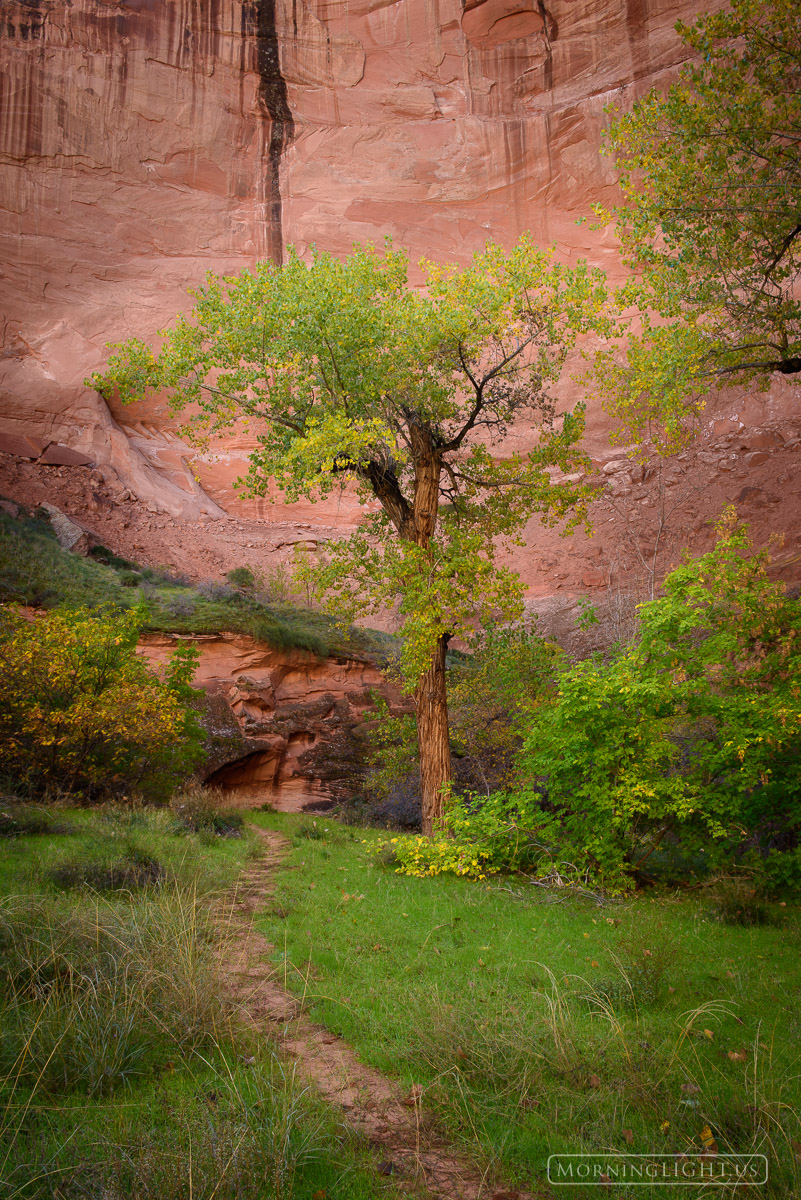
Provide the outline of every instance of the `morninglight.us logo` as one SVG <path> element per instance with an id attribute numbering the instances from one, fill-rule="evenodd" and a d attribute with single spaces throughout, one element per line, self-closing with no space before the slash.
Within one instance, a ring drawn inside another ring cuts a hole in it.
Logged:
<path id="1" fill-rule="evenodd" d="M 577 1186 L 621 1184 L 628 1186 L 700 1186 L 743 1187 L 764 1185 L 768 1178 L 768 1164 L 766 1156 L 758 1154 L 718 1154 L 714 1156 L 675 1154 L 556 1154 L 549 1157 L 547 1165 L 548 1183 L 558 1186 Z"/>

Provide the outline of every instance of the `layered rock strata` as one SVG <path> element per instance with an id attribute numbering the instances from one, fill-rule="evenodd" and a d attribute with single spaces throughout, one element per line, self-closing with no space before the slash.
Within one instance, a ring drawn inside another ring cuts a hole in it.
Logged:
<path id="1" fill-rule="evenodd" d="M 210 740 L 210 757 L 206 772 L 207 781 L 226 790 L 239 803 L 250 806 L 266 803 L 285 811 L 299 811 L 310 805 L 321 805 L 346 799 L 358 791 L 365 769 L 364 742 L 375 691 L 395 705 L 401 700 L 372 663 L 359 659 L 343 657 L 320 659 L 301 651 L 276 651 L 244 635 L 223 634 L 193 637 L 201 652 L 195 682 L 208 696 L 206 721 Z M 176 643 L 174 635 L 144 635 L 139 648 L 153 665 L 164 665 Z"/>
<path id="2" fill-rule="evenodd" d="M 598 150 L 606 103 L 631 99 L 672 68 L 683 54 L 672 23 L 695 12 L 699 0 L 477 0 L 216 0 L 6 0 L 0 6 L 0 183 L 3 359 L 0 363 L 0 432 L 64 443 L 102 467 L 112 466 L 125 486 L 174 515 L 221 514 L 216 502 L 237 507 L 230 490 L 247 448 L 246 440 L 215 447 L 199 460 L 172 435 L 169 417 L 159 400 L 113 416 L 82 380 L 105 361 L 105 343 L 133 336 L 149 339 L 187 302 L 186 288 L 201 283 L 207 270 L 231 274 L 268 255 L 279 261 L 287 241 L 346 253 L 354 239 L 393 237 L 413 254 L 463 259 L 490 237 L 509 243 L 525 228 L 568 258 L 585 253 L 614 267 L 614 245 L 576 222 L 595 200 L 609 199 L 614 175 Z"/>

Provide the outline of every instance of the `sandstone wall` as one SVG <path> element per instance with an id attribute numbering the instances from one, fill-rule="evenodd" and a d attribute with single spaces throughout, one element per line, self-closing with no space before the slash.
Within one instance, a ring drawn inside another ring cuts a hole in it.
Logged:
<path id="1" fill-rule="evenodd" d="M 276 650 L 241 634 L 195 636 L 201 654 L 194 684 L 205 691 L 208 698 L 206 721 L 210 736 L 210 756 L 206 771 L 209 781 L 228 790 L 238 802 L 251 806 L 267 802 L 284 811 L 299 811 L 309 804 L 346 799 L 356 793 L 364 773 L 365 724 L 372 706 L 372 691 L 377 691 L 396 706 L 402 701 L 373 664 L 359 659 L 335 658 L 319 659 L 305 652 Z M 140 639 L 140 651 L 154 666 L 162 666 L 171 655 L 177 639 L 167 634 L 149 634 Z"/>
<path id="2" fill-rule="evenodd" d="M 353 239 L 393 237 L 417 255 L 465 259 L 489 237 L 510 243 L 526 228 L 569 261 L 584 255 L 616 274 L 620 268 L 610 236 L 577 223 L 595 202 L 614 199 L 614 174 L 599 150 L 605 105 L 630 102 L 675 71 L 683 51 L 672 25 L 706 6 L 702 0 L 343 0 L 0 0 L 0 478 L 6 494 L 34 503 L 47 498 L 97 524 L 105 541 L 147 562 L 171 562 L 199 578 L 247 561 L 264 568 L 299 536 L 313 543 L 352 529 L 362 514 L 349 495 L 335 494 L 322 506 L 243 501 L 233 486 L 246 467 L 249 440 L 233 436 L 199 454 L 183 444 L 159 398 L 113 413 L 82 380 L 105 361 L 105 343 L 135 335 L 148 339 L 189 301 L 184 291 L 212 272 L 236 272 L 267 254 L 278 260 L 287 242 L 346 253 Z M 534 521 L 516 561 L 532 598 L 596 586 L 636 574 L 665 511 L 686 545 L 701 549 L 724 502 L 738 502 L 764 542 L 772 531 L 786 531 L 794 577 L 800 500 L 791 461 L 801 435 L 795 389 L 784 382 L 767 394 L 727 395 L 712 404 L 692 466 L 687 504 L 677 507 L 659 482 L 610 475 L 609 502 L 595 508 L 597 536 L 591 547 L 575 537 L 567 550 Z M 603 414 L 590 409 L 587 442 L 599 472 L 613 461 Z M 747 439 L 731 448 L 725 440 L 752 431 L 774 440 L 759 464 Z M 84 482 L 88 468 L 65 466 L 65 446 L 82 452 L 101 470 Z M 513 429 L 509 447 L 525 450 L 529 432 Z M 567 404 L 582 396 L 574 382 L 563 391 Z M 753 495 L 774 494 L 777 499 L 759 507 Z M 33 447 L 22 461 L 20 437 Z"/>
<path id="3" fill-rule="evenodd" d="M 112 414 L 82 379 L 105 361 L 104 343 L 136 335 L 149 339 L 187 300 L 185 289 L 202 281 L 206 271 L 235 272 L 267 254 L 279 259 L 286 241 L 346 252 L 353 239 L 393 237 L 418 254 L 463 259 L 490 237 L 509 242 L 526 228 L 570 258 L 583 253 L 614 268 L 614 246 L 576 223 L 594 200 L 609 200 L 614 175 L 598 153 L 604 106 L 615 98 L 627 103 L 674 66 L 682 53 L 672 23 L 695 12 L 699 0 L 547 0 L 375 0 L 4 0 L 0 5 L 0 182 L 3 358 L 0 362 L 0 433 L 33 434 L 80 449 L 101 467 L 109 462 L 134 493 L 172 513 L 220 515 L 198 489 L 162 404 Z M 209 494 L 229 508 L 248 445 L 229 442 L 193 465 Z M 263 509 L 239 505 L 239 510 L 259 517 Z"/>

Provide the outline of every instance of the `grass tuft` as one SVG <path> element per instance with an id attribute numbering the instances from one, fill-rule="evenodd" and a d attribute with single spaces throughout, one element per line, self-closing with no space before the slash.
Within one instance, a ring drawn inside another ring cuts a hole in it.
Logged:
<path id="1" fill-rule="evenodd" d="M 163 884 L 166 878 L 166 870 L 160 862 L 146 855 L 131 855 L 107 866 L 82 862 L 65 863 L 52 869 L 50 875 L 57 887 L 66 888 L 86 887 L 98 892 L 119 891 L 130 891 Z"/>
<path id="2" fill-rule="evenodd" d="M 729 880 L 718 885 L 717 900 L 711 911 L 714 918 L 725 925 L 745 927 L 773 925 L 777 924 L 777 920 L 771 907 L 762 900 L 749 882 L 742 880 Z"/>
<path id="3" fill-rule="evenodd" d="M 73 833 L 74 827 L 57 816 L 51 808 L 23 803 L 13 797 L 0 797 L 0 838 L 15 838 L 46 834 L 52 836 Z"/>
<path id="4" fill-rule="evenodd" d="M 224 837 L 241 837 L 244 829 L 244 817 L 241 811 L 230 807 L 227 803 L 225 794 L 222 789 L 196 783 L 191 783 L 176 793 L 171 802 L 171 810 L 182 829 L 195 833 L 203 833 Z"/>

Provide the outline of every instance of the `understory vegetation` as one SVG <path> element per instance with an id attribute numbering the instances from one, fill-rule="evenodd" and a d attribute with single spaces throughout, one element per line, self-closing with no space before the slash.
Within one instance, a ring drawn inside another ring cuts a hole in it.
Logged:
<path id="1" fill-rule="evenodd" d="M 464 759 L 440 834 L 432 839 L 402 834 L 389 840 L 381 852 L 412 876 L 449 872 L 481 879 L 501 870 L 525 870 L 539 877 L 620 892 L 644 882 L 687 882 L 717 872 L 738 874 L 767 891 L 801 888 L 801 605 L 768 576 L 769 555 L 754 552 L 745 529 L 729 511 L 719 523 L 717 545 L 699 560 L 687 560 L 666 577 L 660 598 L 640 606 L 636 639 L 576 662 L 532 633 L 500 633 L 486 638 L 473 662 L 454 666 L 454 751 Z M 382 712 L 372 787 L 388 799 L 397 776 L 408 777 L 414 766 L 405 720 Z"/>
<path id="2" fill-rule="evenodd" d="M 86 559 L 61 550 L 48 520 L 34 512 L 15 519 L 0 509 L 0 602 L 48 608 L 63 606 L 71 608 L 110 605 L 119 610 L 138 608 L 142 630 L 205 634 L 224 632 L 243 633 L 278 649 L 299 649 L 320 657 L 349 651 L 383 659 L 393 640 L 372 631 L 342 627 L 326 615 L 301 604 L 296 596 L 290 603 L 285 575 L 276 567 L 274 588 L 267 579 L 261 590 L 251 568 L 235 569 L 233 582 L 195 583 L 173 571 L 142 566 L 97 545 Z"/>
<path id="3" fill-rule="evenodd" d="M 227 999 L 220 965 L 227 941 L 238 934 L 221 894 L 253 854 L 254 839 L 231 814 L 220 813 L 220 797 L 195 788 L 161 809 L 101 807 L 90 810 L 42 810 L 3 798 L 0 852 L 0 1189 L 5 1200 L 305 1200 L 318 1197 L 364 1200 L 394 1192 L 392 1182 L 377 1178 L 370 1156 L 295 1075 L 268 1040 L 250 1031 Z M 215 820 L 227 830 L 216 834 Z"/>
<path id="4" fill-rule="evenodd" d="M 401 1079 L 419 1105 L 421 1124 L 462 1145 L 495 1178 L 510 1186 L 531 1187 L 544 1178 L 548 1155 L 560 1152 L 683 1154 L 692 1161 L 729 1152 L 766 1154 L 771 1180 L 758 1194 L 782 1199 L 801 1190 L 798 1059 L 799 919 L 797 904 L 757 904 L 749 887 L 715 887 L 606 900 L 519 876 L 476 882 L 455 877 L 409 878 L 388 870 L 374 851 L 382 841 L 380 833 L 302 817 L 257 815 L 255 820 L 290 834 L 293 849 L 280 870 L 274 903 L 257 921 L 276 947 L 272 959 L 313 1017 L 354 1044 L 364 1060 Z M 686 1188 L 637 1188 L 641 1195 L 683 1196 Z M 597 1188 L 576 1188 L 577 1199 L 595 1195 Z"/>
<path id="5" fill-rule="evenodd" d="M 192 703 L 195 695 L 190 683 L 197 663 L 197 649 L 190 643 L 178 644 L 161 676 L 152 671 L 136 651 L 142 616 L 135 609 L 117 613 L 110 609 L 55 611 L 28 618 L 10 608 L 0 609 L 0 773 L 28 795 L 44 798 L 79 793 L 86 801 L 113 794 L 133 793 L 153 800 L 166 799 L 203 756 L 203 731 Z"/>

